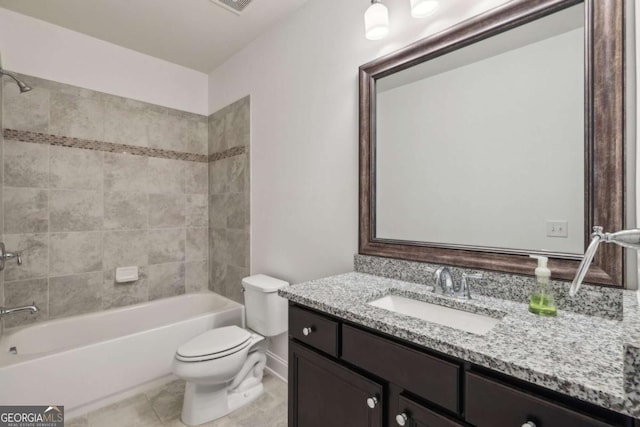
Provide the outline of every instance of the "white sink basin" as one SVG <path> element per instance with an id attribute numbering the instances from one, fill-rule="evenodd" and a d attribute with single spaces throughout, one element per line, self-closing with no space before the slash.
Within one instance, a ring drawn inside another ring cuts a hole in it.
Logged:
<path id="1" fill-rule="evenodd" d="M 367 303 L 370 305 L 401 314 L 413 317 L 479 335 L 486 335 L 500 320 L 486 315 L 473 313 L 399 296 L 390 295 Z"/>

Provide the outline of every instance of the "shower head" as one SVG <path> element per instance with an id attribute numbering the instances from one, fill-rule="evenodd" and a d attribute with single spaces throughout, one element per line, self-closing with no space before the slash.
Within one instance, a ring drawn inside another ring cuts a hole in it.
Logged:
<path id="1" fill-rule="evenodd" d="M 21 93 L 23 93 L 31 91 L 32 89 L 31 87 L 17 77 L 16 75 L 1 68 L 0 69 L 0 75 L 5 75 L 9 77 L 14 80 L 17 84 Z"/>

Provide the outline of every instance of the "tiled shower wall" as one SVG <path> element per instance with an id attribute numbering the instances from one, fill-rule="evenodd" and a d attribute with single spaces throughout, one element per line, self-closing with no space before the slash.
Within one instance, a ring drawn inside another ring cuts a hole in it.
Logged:
<path id="1" fill-rule="evenodd" d="M 10 79 L 4 79 L 3 112 L 5 133 L 2 189 L 5 196 L 2 211 L 6 220 L 2 228 L 7 249 L 24 252 L 24 265 L 19 267 L 12 260 L 3 272 L 4 290 L 0 284 L 0 304 L 13 307 L 34 302 L 42 309 L 37 315 L 7 315 L 4 326 L 9 327 L 157 299 L 208 288 L 209 259 L 208 248 L 208 117 L 201 116 L 27 76 L 21 76 L 34 90 L 22 95 Z M 140 265 L 140 280 L 130 284 L 115 284 L 114 278 L 115 267 Z"/>
<path id="2" fill-rule="evenodd" d="M 250 133 L 250 98 L 246 97 L 209 116 L 209 150 L 210 156 L 209 173 L 210 271 L 210 289 L 231 299 L 243 303 L 241 279 L 249 275 L 250 243 L 249 225 L 250 221 L 249 197 L 250 193 L 249 153 Z"/>

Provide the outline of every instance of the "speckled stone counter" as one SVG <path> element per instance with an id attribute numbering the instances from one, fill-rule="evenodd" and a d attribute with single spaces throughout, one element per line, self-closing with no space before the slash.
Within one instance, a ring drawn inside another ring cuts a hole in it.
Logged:
<path id="1" fill-rule="evenodd" d="M 280 295 L 292 301 L 342 318 L 396 337 L 506 374 L 636 418 L 640 418 L 640 312 L 635 292 L 622 290 L 624 313 L 622 321 L 584 315 L 560 310 L 556 318 L 544 318 L 529 313 L 526 304 L 478 295 L 471 301 L 463 302 L 434 293 L 432 287 L 363 273 L 354 272 L 295 285 L 279 291 Z M 501 319 L 497 326 L 483 337 L 371 306 L 366 303 L 386 295 L 399 295 L 484 314 Z"/>

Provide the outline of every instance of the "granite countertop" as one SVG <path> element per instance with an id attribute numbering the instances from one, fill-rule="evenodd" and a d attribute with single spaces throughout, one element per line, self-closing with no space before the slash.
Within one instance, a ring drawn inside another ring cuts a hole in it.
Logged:
<path id="1" fill-rule="evenodd" d="M 473 300 L 466 302 L 436 294 L 430 286 L 354 272 L 320 279 L 288 287 L 279 291 L 280 295 L 292 301 L 336 316 L 390 335 L 568 395 L 640 419 L 640 310 L 635 292 L 623 291 L 624 320 L 612 320 L 559 310 L 557 318 L 546 318 L 529 313 L 527 304 L 483 296 L 474 296 Z M 392 312 L 365 304 L 386 295 L 399 295 L 502 318 L 488 334 L 481 336 Z"/>

